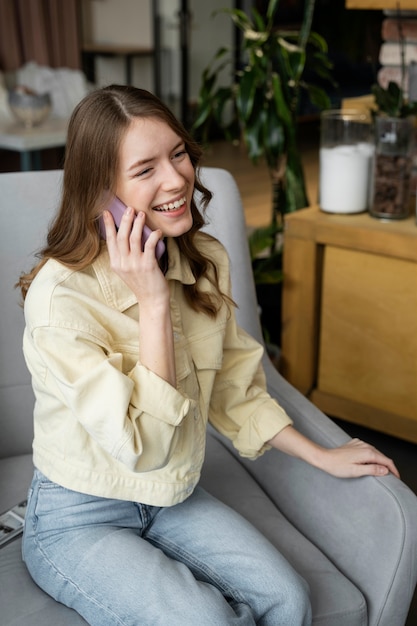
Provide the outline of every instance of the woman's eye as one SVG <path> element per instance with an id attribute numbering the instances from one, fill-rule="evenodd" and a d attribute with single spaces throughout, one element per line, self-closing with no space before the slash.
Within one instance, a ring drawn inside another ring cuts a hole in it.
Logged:
<path id="1" fill-rule="evenodd" d="M 139 177 L 143 176 L 147 174 L 151 171 L 152 168 L 147 168 L 143 170 L 142 170 L 135 175 L 138 177 Z"/>
<path id="2" fill-rule="evenodd" d="M 184 149 L 180 151 L 175 153 L 173 157 L 177 159 L 180 158 L 186 155 L 187 153 L 185 149 Z"/>

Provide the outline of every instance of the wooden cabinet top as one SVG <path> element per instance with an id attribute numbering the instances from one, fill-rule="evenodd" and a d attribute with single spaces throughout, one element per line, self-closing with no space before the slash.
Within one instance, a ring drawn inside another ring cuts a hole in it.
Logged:
<path id="1" fill-rule="evenodd" d="M 416 0 L 350 0 L 346 0 L 345 5 L 347 9 L 375 9 L 379 10 L 386 9 L 396 10 L 399 4 L 400 10 L 417 10 L 417 5 Z"/>
<path id="2" fill-rule="evenodd" d="M 374 218 L 367 212 L 358 214 L 332 214 L 321 211 L 318 206 L 314 206 L 285 215 L 285 236 L 296 237 L 325 245 L 334 245 L 403 259 L 417 262 L 417 226 L 415 217 L 411 216 L 404 220 L 382 220 Z"/>

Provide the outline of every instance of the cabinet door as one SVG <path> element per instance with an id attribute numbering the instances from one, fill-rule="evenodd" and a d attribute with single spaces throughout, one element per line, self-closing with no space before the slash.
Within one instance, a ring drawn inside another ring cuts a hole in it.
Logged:
<path id="1" fill-rule="evenodd" d="M 326 245 L 323 268 L 318 375 L 318 391 L 417 421 L 417 265 L 410 261 L 335 247 Z"/>

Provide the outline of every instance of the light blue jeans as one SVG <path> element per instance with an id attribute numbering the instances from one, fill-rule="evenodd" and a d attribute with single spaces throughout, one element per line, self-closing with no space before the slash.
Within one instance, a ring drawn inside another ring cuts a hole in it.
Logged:
<path id="1" fill-rule="evenodd" d="M 199 488 L 183 503 L 170 507 L 159 508 L 136 503 L 94 497 L 69 490 L 51 482 L 36 469 L 30 490 L 23 544 L 23 557 L 34 581 L 56 600 L 76 610 L 91 626 L 221 626 L 225 625 L 304 626 L 311 624 L 311 611 L 307 585 L 273 546 L 241 516 Z"/>

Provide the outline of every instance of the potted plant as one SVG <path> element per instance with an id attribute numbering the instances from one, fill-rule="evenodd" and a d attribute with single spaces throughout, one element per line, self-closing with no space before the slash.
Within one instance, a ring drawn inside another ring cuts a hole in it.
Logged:
<path id="1" fill-rule="evenodd" d="M 234 57 L 229 48 L 220 48 L 203 74 L 193 129 L 203 141 L 207 141 L 214 124 L 229 141 L 243 141 L 250 159 L 255 165 L 262 159 L 267 163 L 272 187 L 271 219 L 269 225 L 254 230 L 249 239 L 255 282 L 258 286 L 262 284 L 279 284 L 282 279 L 282 234 L 284 214 L 308 206 L 303 168 L 297 138 L 298 117 L 302 92 L 306 92 L 310 101 L 319 109 L 328 108 L 330 103 L 326 91 L 317 84 L 331 79 L 331 64 L 327 55 L 327 45 L 324 39 L 311 29 L 315 0 L 306 0 L 301 28 L 293 30 L 277 28 L 275 23 L 279 0 L 269 0 L 265 18 L 253 7 L 251 17 L 239 9 L 225 9 L 241 33 L 240 44 L 238 52 L 239 66 L 233 69 L 231 85 L 219 86 L 219 76 L 226 66 L 233 66 Z"/>
<path id="2" fill-rule="evenodd" d="M 400 14 L 397 14 L 398 35 L 401 57 L 401 73 L 400 84 L 390 81 L 386 89 L 378 84 L 371 86 L 376 106 L 372 111 L 375 127 L 375 138 L 376 148 L 373 187 L 373 196 L 369 212 L 375 217 L 387 219 L 399 219 L 408 217 L 410 212 L 410 199 L 414 136 L 415 118 L 417 111 L 417 102 L 408 102 L 405 96 L 405 81 L 406 75 L 405 52 L 405 45 Z"/>

